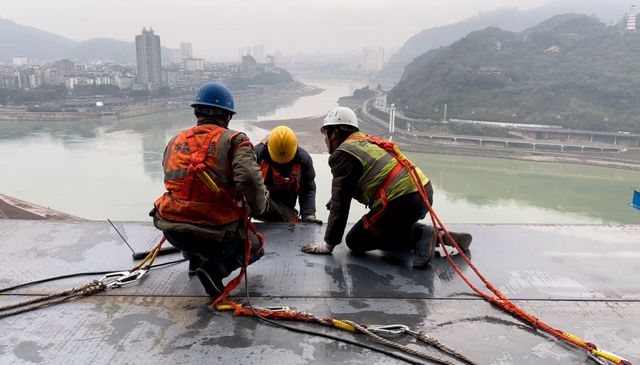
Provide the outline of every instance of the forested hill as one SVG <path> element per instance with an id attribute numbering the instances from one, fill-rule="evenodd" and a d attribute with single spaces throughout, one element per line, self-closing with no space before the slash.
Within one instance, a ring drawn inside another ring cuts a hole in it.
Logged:
<path id="1" fill-rule="evenodd" d="M 428 52 L 408 65 L 401 80 L 389 94 L 389 100 L 402 108 L 408 116 L 419 118 L 441 119 L 443 106 L 447 103 L 450 118 L 558 125 L 570 128 L 581 128 L 599 130 L 640 132 L 640 33 L 623 33 L 620 25 L 608 26 L 589 16 L 567 14 L 554 17 L 532 28 L 516 33 L 490 28 L 473 33 L 447 47 Z"/>

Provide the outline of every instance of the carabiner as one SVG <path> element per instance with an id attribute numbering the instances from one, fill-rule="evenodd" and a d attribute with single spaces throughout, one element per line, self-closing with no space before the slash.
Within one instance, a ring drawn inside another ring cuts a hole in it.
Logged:
<path id="1" fill-rule="evenodd" d="M 116 288 L 131 284 L 141 279 L 148 271 L 148 269 L 141 269 L 133 271 L 125 271 L 109 273 L 103 276 L 99 281 L 105 285 L 107 289 Z"/>

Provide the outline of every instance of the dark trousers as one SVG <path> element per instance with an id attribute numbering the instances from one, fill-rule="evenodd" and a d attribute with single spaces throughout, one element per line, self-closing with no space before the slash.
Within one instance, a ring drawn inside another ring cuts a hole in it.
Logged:
<path id="1" fill-rule="evenodd" d="M 420 229 L 416 224 L 418 221 L 426 216 L 428 209 L 418 192 L 414 192 L 397 198 L 389 202 L 386 211 L 374 226 L 378 234 L 364 228 L 363 219 L 360 219 L 347 234 L 346 239 L 346 243 L 350 250 L 357 252 L 362 252 L 374 250 L 379 250 L 397 252 L 407 252 L 413 250 L 415 243 L 413 239 L 415 230 Z M 430 204 L 433 202 L 433 189 L 430 181 L 425 187 Z M 370 212 L 365 215 L 370 219 L 376 212 Z"/>
<path id="2" fill-rule="evenodd" d="M 176 231 L 164 231 L 164 235 L 171 244 L 182 251 L 183 256 L 190 261 L 189 269 L 194 270 L 197 268 L 202 268 L 210 274 L 220 279 L 227 277 L 235 270 L 239 268 L 243 265 L 245 254 L 245 246 L 246 240 L 234 234 L 221 240 L 213 239 L 209 237 L 204 237 L 195 233 Z M 250 265 L 264 255 L 264 251 L 256 252 L 259 247 L 259 242 L 256 236 L 250 233 L 248 235 L 252 243 L 250 260 L 249 260 Z"/>

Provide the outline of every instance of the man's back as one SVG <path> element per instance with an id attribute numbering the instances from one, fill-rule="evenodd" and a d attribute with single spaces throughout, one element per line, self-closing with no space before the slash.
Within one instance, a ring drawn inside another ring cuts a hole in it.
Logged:
<path id="1" fill-rule="evenodd" d="M 261 181 L 257 164 L 254 157 L 251 144 L 247 137 L 242 133 L 227 129 L 214 123 L 203 123 L 180 133 L 170 141 L 165 150 L 163 162 L 167 192 L 155 202 L 161 216 L 167 220 L 206 225 L 223 225 L 239 220 L 241 213 L 238 207 L 243 204 L 240 197 L 244 197 L 252 211 L 262 211 L 266 204 L 265 197 L 265 188 Z M 213 181 L 213 185 L 207 183 L 207 176 Z"/>

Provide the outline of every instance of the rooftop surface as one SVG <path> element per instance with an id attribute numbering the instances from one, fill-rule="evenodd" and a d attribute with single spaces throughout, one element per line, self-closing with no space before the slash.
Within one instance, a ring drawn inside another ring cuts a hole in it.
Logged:
<path id="1" fill-rule="evenodd" d="M 186 262 L 152 270 L 140 283 L 35 311 L 0 319 L 0 363 L 20 364 L 130 364 L 163 363 L 311 364 L 332 363 L 371 364 L 404 362 L 356 346 L 268 326 L 252 318 L 231 316 L 229 312 L 216 312 L 208 306 L 210 301 L 196 278 L 188 276 Z M 595 364 L 586 354 L 535 330 L 474 295 L 443 258 L 436 257 L 429 268 L 421 270 L 410 269 L 410 254 L 387 254 L 375 251 L 363 257 L 350 254 L 345 245 L 339 245 L 331 256 L 311 256 L 298 251 L 303 244 L 322 241 L 324 228 L 316 225 L 257 224 L 266 237 L 266 256 L 249 268 L 249 286 L 254 306 L 288 306 L 326 317 L 351 320 L 365 324 L 404 324 L 433 336 L 482 364 Z M 450 225 L 449 229 L 470 232 L 475 236 L 469 256 L 482 273 L 511 299 L 546 322 L 637 363 L 640 358 L 640 273 L 637 262 L 640 258 L 640 225 L 613 226 L 579 225 Z M 0 220 L 0 238 L 3 249 L 0 255 L 0 288 L 63 274 L 92 271 L 116 271 L 133 267 L 131 253 L 108 222 L 88 221 L 44 221 Z M 0 294 L 0 306 L 64 290 L 100 277 L 96 276 L 55 281 Z M 148 222 L 113 222 L 137 251 L 153 248 L 161 234 Z M 289 323 L 381 347 L 366 337 L 307 324 Z M 408 337 L 393 339 L 437 356 L 443 354 Z M 180 259 L 179 254 L 158 257 L 157 263 Z M 471 271 L 458 256 L 455 260 L 469 276 Z M 233 294 L 240 296 L 245 292 L 240 286 Z"/>

